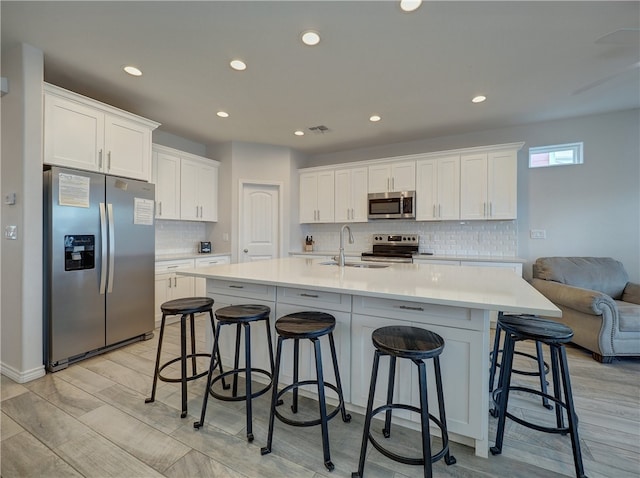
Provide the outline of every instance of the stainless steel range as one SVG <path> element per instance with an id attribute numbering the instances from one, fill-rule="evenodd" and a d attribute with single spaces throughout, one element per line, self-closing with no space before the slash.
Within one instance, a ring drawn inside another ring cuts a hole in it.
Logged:
<path id="1" fill-rule="evenodd" d="M 419 234 L 373 234 L 373 250 L 370 252 L 363 252 L 361 256 L 361 261 L 393 262 L 400 263 L 412 263 L 413 256 L 417 254 L 419 250 Z"/>

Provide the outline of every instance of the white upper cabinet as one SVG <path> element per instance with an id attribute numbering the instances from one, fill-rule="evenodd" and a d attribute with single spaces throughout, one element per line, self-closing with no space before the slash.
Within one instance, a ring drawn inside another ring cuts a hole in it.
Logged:
<path id="1" fill-rule="evenodd" d="M 335 171 L 335 222 L 367 222 L 368 168 L 364 167 L 349 169 L 339 169 Z"/>
<path id="2" fill-rule="evenodd" d="M 485 219 L 515 219 L 517 215 L 517 150 L 506 150 L 483 153 L 465 154 L 461 155 L 460 212 L 460 219 L 464 220 Z"/>
<path id="3" fill-rule="evenodd" d="M 164 146 L 153 144 L 153 168 L 152 181 L 156 186 L 156 219 L 177 219 L 197 221 L 214 222 L 218 220 L 218 172 L 219 162 Z"/>
<path id="4" fill-rule="evenodd" d="M 416 189 L 416 161 L 401 161 L 399 162 L 387 162 L 369 166 L 368 171 L 368 193 L 379 193 L 397 191 L 412 191 Z"/>
<path id="5" fill-rule="evenodd" d="M 217 195 L 218 175 L 218 167 L 211 164 L 211 161 L 204 161 L 182 158 L 181 165 L 181 202 L 180 207 L 182 220 L 190 220 L 214 222 L 218 219 Z"/>
<path id="6" fill-rule="evenodd" d="M 151 177 L 151 151 L 152 131 L 160 124 L 46 83 L 44 89 L 44 163 L 149 181 Z"/>
<path id="7" fill-rule="evenodd" d="M 180 183 L 180 176 L 181 159 L 179 155 L 162 151 L 158 151 L 155 144 L 153 147 L 152 174 L 152 181 L 156 186 L 155 190 L 156 204 L 156 218 L 161 219 L 180 219 L 180 194 L 181 190 Z"/>
<path id="8" fill-rule="evenodd" d="M 300 211 L 299 215 L 300 223 L 330 223 L 334 222 L 334 206 L 335 202 L 334 191 L 334 170 L 317 171 L 301 173 L 299 177 L 300 189 Z"/>
<path id="9" fill-rule="evenodd" d="M 443 157 L 423 160 L 418 160 L 416 166 L 417 171 L 416 188 L 416 220 L 428 221 L 445 220 L 456 220 L 460 218 L 460 155 L 452 155 Z"/>

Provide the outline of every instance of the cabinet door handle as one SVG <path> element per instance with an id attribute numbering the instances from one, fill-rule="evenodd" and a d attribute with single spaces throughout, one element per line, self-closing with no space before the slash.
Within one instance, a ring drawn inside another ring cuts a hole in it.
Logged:
<path id="1" fill-rule="evenodd" d="M 436 206 L 434 202 L 433 207 L 433 217 L 436 218 Z"/>
<path id="2" fill-rule="evenodd" d="M 493 215 L 492 206 L 492 202 L 489 202 L 489 217 L 492 217 Z"/>
<path id="3" fill-rule="evenodd" d="M 392 191 L 395 191 L 395 178 L 393 177 L 391 178 L 392 184 Z"/>
<path id="4" fill-rule="evenodd" d="M 229 288 L 242 289 L 244 288 L 244 286 L 238 285 L 229 285 Z"/>
<path id="5" fill-rule="evenodd" d="M 316 220 L 320 221 L 320 210 L 318 210 L 318 219 Z"/>
<path id="6" fill-rule="evenodd" d="M 387 190 L 390 191 L 390 178 L 387 178 Z"/>
<path id="7" fill-rule="evenodd" d="M 108 161 L 107 166 L 107 170 L 110 171 L 111 169 L 111 152 L 110 150 L 107 154 Z"/>
<path id="8" fill-rule="evenodd" d="M 483 204 L 483 216 L 486 217 L 487 215 L 487 205 L 485 201 Z"/>
<path id="9" fill-rule="evenodd" d="M 319 298 L 319 296 L 315 294 L 300 293 L 299 295 L 302 297 L 317 298 Z"/>
<path id="10" fill-rule="evenodd" d="M 169 278 L 168 280 L 169 282 L 169 286 L 168 284 L 169 288 L 172 288 L 171 282 L 171 278 Z"/>
<path id="11" fill-rule="evenodd" d="M 422 307 L 415 307 L 403 305 L 401 305 L 397 307 L 404 310 L 419 311 L 424 311 L 424 308 Z"/>
<path id="12" fill-rule="evenodd" d="M 198 217 L 198 206 L 195 206 L 196 210 L 196 217 Z"/>
<path id="13" fill-rule="evenodd" d="M 174 277 L 174 287 L 177 287 L 177 277 Z"/>
<path id="14" fill-rule="evenodd" d="M 159 209 L 158 216 L 162 216 L 162 202 L 160 201 L 158 201 L 158 207 Z"/>
<path id="15" fill-rule="evenodd" d="M 174 269 L 179 267 L 178 265 L 175 265 L 171 266 L 167 266 L 168 269 Z"/>
<path id="16" fill-rule="evenodd" d="M 203 206 L 200 206 L 200 218 L 204 217 L 203 216 Z"/>
<path id="17" fill-rule="evenodd" d="M 98 159 L 98 163 L 99 169 L 102 169 L 103 154 L 103 150 L 101 148 L 99 151 Z"/>
<path id="18" fill-rule="evenodd" d="M 441 204 L 439 204 L 438 207 L 438 217 L 440 218 L 442 217 L 441 208 Z"/>

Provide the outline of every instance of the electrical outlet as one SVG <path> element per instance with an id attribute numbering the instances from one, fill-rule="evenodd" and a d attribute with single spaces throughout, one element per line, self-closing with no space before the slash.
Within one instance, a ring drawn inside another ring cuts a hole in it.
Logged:
<path id="1" fill-rule="evenodd" d="M 531 229 L 530 232 L 530 238 L 533 239 L 546 239 L 546 230 L 540 229 Z"/>
<path id="2" fill-rule="evenodd" d="M 5 227 L 5 238 L 11 240 L 17 240 L 17 226 L 15 225 L 10 225 Z"/>

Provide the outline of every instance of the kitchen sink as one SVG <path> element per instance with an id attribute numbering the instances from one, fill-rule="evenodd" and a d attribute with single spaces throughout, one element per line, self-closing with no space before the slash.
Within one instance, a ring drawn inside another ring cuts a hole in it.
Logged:
<path id="1" fill-rule="evenodd" d="M 369 268 L 376 269 L 385 268 L 389 267 L 389 265 L 358 262 L 347 262 L 344 267 L 365 268 Z M 332 261 L 330 262 L 323 262 L 319 265 L 329 265 L 338 266 L 338 262 Z"/>

